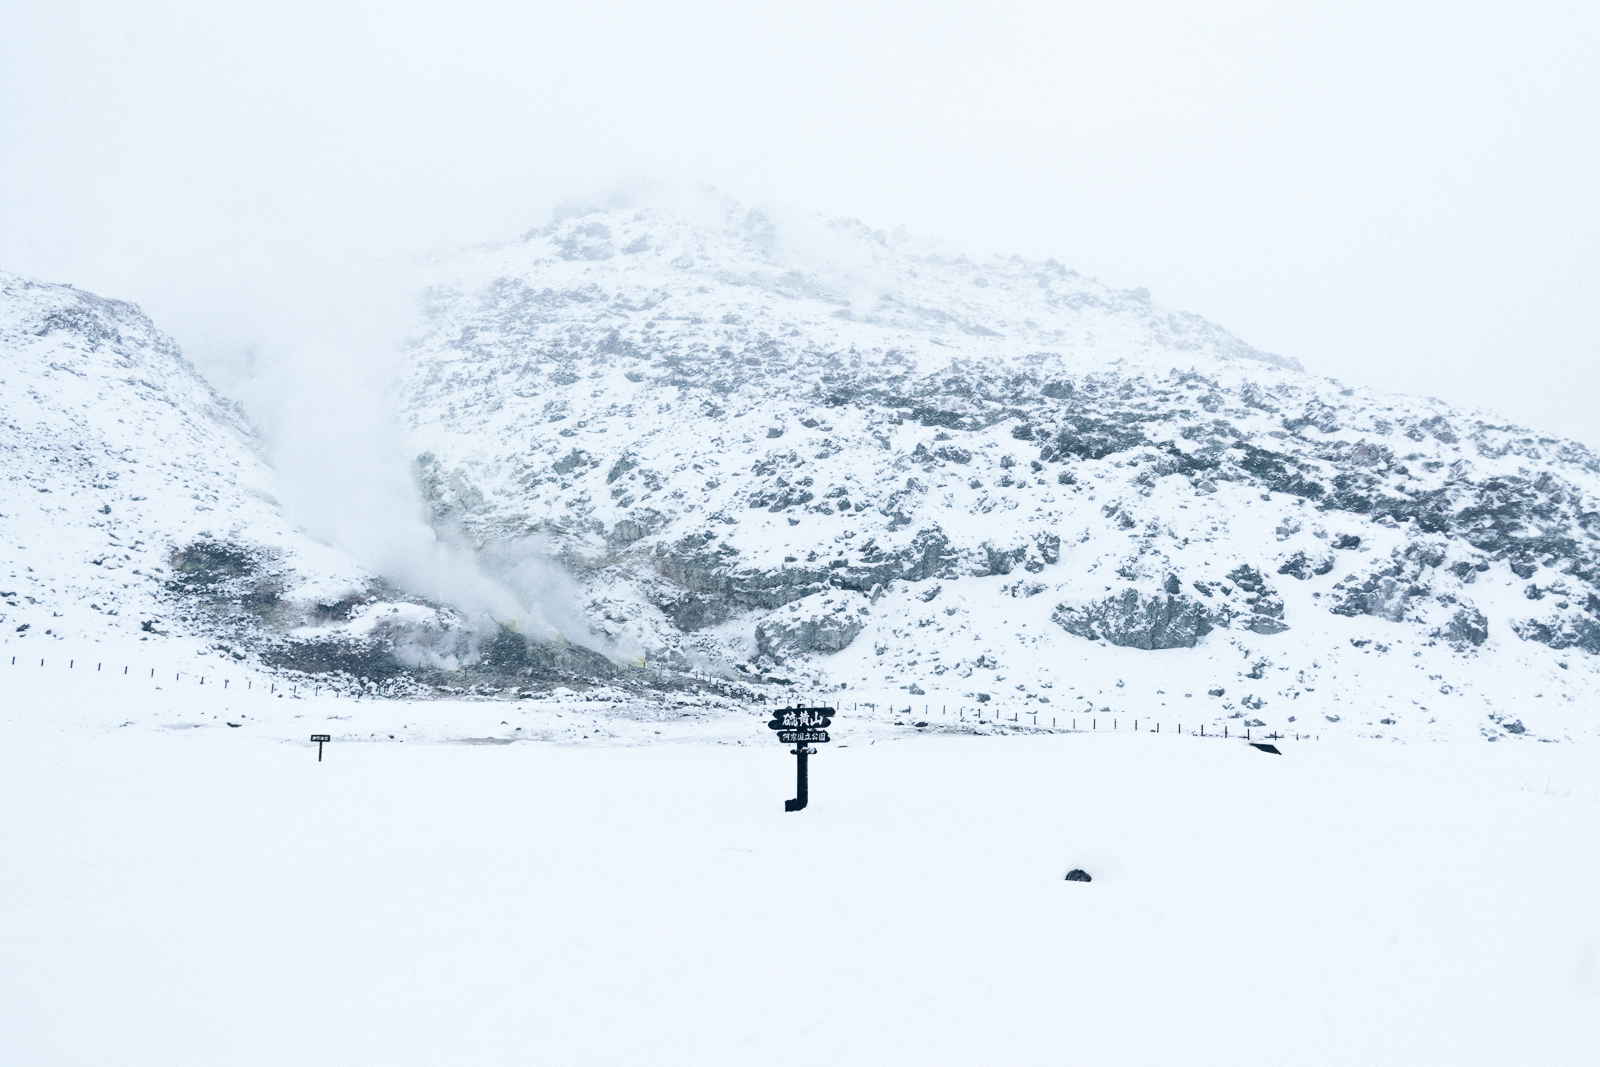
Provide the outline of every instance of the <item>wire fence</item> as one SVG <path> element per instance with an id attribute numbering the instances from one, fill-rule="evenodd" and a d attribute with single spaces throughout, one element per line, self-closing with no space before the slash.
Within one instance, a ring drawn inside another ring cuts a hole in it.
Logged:
<path id="1" fill-rule="evenodd" d="M 940 705 L 939 713 L 933 713 L 931 704 L 925 704 L 921 719 L 917 718 L 914 705 L 883 705 L 873 702 L 852 702 L 850 712 L 858 715 L 864 706 L 875 717 L 882 715 L 912 719 L 911 726 L 926 727 L 937 721 L 945 725 L 999 725 L 1039 732 L 1076 733 L 1125 732 L 1169 733 L 1206 738 L 1257 740 L 1321 740 L 1319 735 L 1297 732 L 1254 733 L 1262 727 L 1248 725 L 1237 727 L 1225 722 L 1191 722 L 1187 730 L 1180 719 L 1165 723 L 1158 717 L 1112 714 L 1048 715 L 1035 709 L 957 705 Z M 243 681 L 246 692 L 254 692 L 254 681 L 263 681 L 265 695 L 301 699 L 303 690 L 316 699 L 325 688 L 333 698 L 359 699 L 361 692 L 346 694 L 337 686 L 306 685 L 274 679 L 219 677 L 198 672 L 172 671 L 173 684 L 181 683 L 187 678 L 199 687 L 209 683 L 227 692 L 235 681 Z M 152 681 L 166 678 L 166 672 L 141 666 L 136 673 L 130 665 L 112 666 L 108 673 L 106 661 L 94 661 L 93 673 L 138 677 Z M 32 657 L 10 656 L 11 667 L 32 665 Z M 75 657 L 68 657 L 67 670 L 77 670 Z M 46 668 L 49 657 L 40 657 L 37 666 Z M 845 709 L 840 702 L 836 714 L 843 714 Z"/>
<path id="2" fill-rule="evenodd" d="M 941 704 L 939 713 L 932 712 L 931 705 L 925 703 L 922 718 L 911 725 L 932 725 L 935 720 L 951 724 L 967 723 L 1005 725 L 1032 729 L 1045 732 L 1127 732 L 1172 733 L 1189 736 L 1252 740 L 1320 740 L 1320 735 L 1298 732 L 1280 733 L 1275 730 L 1257 735 L 1254 731 L 1262 727 L 1247 725 L 1242 727 L 1214 720 L 1197 724 L 1192 719 L 1187 731 L 1182 721 L 1175 719 L 1164 724 L 1159 717 L 1092 713 L 1081 716 L 1050 715 L 1036 710 L 959 705 L 952 712 L 950 706 Z M 914 705 L 905 706 L 903 711 L 895 704 L 888 708 L 891 714 L 916 719 Z M 865 705 L 877 713 L 879 705 L 867 701 L 850 705 L 853 712 Z M 1107 722 L 1109 726 L 1102 728 L 1099 722 Z"/>
<path id="3" fill-rule="evenodd" d="M 318 696 L 325 687 L 335 698 L 342 694 L 335 686 L 307 686 L 271 679 L 220 677 L 195 671 L 171 671 L 173 684 L 188 680 L 199 686 L 210 684 L 215 687 L 220 683 L 221 690 L 228 691 L 235 681 L 243 681 L 246 692 L 252 692 L 255 680 L 263 680 L 265 695 L 283 695 L 298 699 L 302 690 L 308 690 L 311 696 Z M 109 665 L 104 661 L 91 661 L 86 659 L 83 671 L 90 671 L 89 663 L 93 662 L 93 673 L 142 678 L 149 681 L 164 680 L 170 672 L 141 666 L 135 671 L 131 665 Z M 10 656 L 10 667 L 32 666 L 33 656 Z M 66 669 L 77 671 L 76 658 L 68 657 Z M 45 668 L 49 661 L 48 657 L 38 658 L 38 667 Z"/>

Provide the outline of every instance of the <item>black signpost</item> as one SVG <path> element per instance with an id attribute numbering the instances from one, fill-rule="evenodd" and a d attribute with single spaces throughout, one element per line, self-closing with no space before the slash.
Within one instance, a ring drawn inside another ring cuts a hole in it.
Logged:
<path id="1" fill-rule="evenodd" d="M 325 742 L 331 741 L 331 736 L 326 734 L 312 734 L 310 740 L 318 744 L 318 761 L 322 762 L 322 747 Z"/>
<path id="2" fill-rule="evenodd" d="M 807 756 L 816 754 L 817 750 L 808 746 L 815 743 L 826 743 L 831 740 L 825 729 L 830 725 L 834 709 L 823 707 L 792 707 L 776 710 L 768 726 L 777 733 L 781 742 L 795 745 L 791 752 L 797 756 L 797 776 L 796 797 L 785 802 L 785 811 L 791 812 L 805 809 L 808 800 Z"/>

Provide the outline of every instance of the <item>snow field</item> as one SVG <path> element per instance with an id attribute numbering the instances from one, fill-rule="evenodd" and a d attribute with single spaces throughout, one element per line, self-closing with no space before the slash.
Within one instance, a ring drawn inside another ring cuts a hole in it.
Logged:
<path id="1" fill-rule="evenodd" d="M 369 1064 L 1582 1063 L 1600 1036 L 1599 775 L 1588 745 L 1393 744 L 1344 739 L 1264 755 L 1245 746 L 1154 735 L 873 739 L 843 726 L 812 764 L 812 807 L 790 816 L 794 764 L 782 745 L 331 744 L 320 766 L 313 747 L 241 729 L 66 728 L 33 696 L 0 717 L 0 1041 L 12 1062 L 75 1064 Z M 1079 865 L 1095 876 L 1086 886 L 1061 879 Z"/>

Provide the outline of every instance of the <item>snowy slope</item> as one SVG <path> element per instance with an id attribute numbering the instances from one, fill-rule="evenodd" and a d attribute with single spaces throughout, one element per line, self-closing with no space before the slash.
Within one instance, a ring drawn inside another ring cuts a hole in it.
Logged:
<path id="1" fill-rule="evenodd" d="M 1194 722 L 1412 736 L 1533 734 L 1557 739 L 1595 730 L 1597 463 L 1585 449 L 1425 400 L 1352 389 L 1245 346 L 1215 326 L 1090 281 L 1051 261 L 943 259 L 851 222 L 819 223 L 794 235 L 725 202 L 710 221 L 653 209 L 579 213 L 509 244 L 439 259 L 405 385 L 420 477 L 441 527 L 463 530 L 486 550 L 544 538 L 582 581 L 596 635 L 643 648 L 650 663 L 693 665 L 914 709 L 999 702 L 1056 717 L 1179 713 Z"/>
<path id="2" fill-rule="evenodd" d="M 137 306 L 0 273 L 0 576 L 0 637 L 8 655 L 58 658 L 63 650 L 144 643 L 138 661 L 164 663 L 201 654 L 296 665 L 338 649 L 341 642 L 318 639 L 328 624 L 356 613 L 409 611 L 435 615 L 434 609 L 375 595 L 374 579 L 347 558 L 301 533 L 276 504 L 274 476 L 240 408 L 217 395 Z"/>

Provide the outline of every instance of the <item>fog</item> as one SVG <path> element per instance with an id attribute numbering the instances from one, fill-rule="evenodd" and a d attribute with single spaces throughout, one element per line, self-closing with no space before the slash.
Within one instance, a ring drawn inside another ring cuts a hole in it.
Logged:
<path id="1" fill-rule="evenodd" d="M 237 352 L 221 342 L 211 351 L 212 377 L 225 379 L 245 405 L 269 447 L 282 503 L 313 537 L 339 547 L 401 589 L 459 608 L 465 615 L 469 653 L 476 655 L 481 641 L 509 625 L 534 638 L 571 640 L 624 662 L 639 658 L 637 646 L 599 638 L 581 615 L 576 585 L 549 557 L 539 537 L 478 551 L 461 531 L 430 522 L 396 412 L 395 381 L 401 369 L 402 340 L 415 309 L 409 296 L 421 284 L 406 258 L 366 264 L 308 264 L 257 286 L 250 343 Z M 421 635 L 402 655 L 416 662 L 447 665 L 441 653 Z"/>
<path id="2" fill-rule="evenodd" d="M 940 239 L 951 250 L 1050 257 L 1118 287 L 1150 287 L 1157 302 L 1206 315 L 1255 346 L 1299 358 L 1311 372 L 1479 408 L 1598 446 L 1600 240 L 1600 11 L 1593 4 L 751 3 L 63 3 L 10 7 L 0 59 L 0 268 L 140 302 L 224 391 L 243 398 L 289 472 L 295 512 L 323 537 L 350 543 L 379 536 L 349 517 L 406 478 L 377 415 L 341 422 L 331 411 L 383 411 L 370 371 L 385 366 L 406 323 L 396 266 L 420 250 L 507 239 L 546 221 L 556 203 L 647 186 L 711 186 L 792 216 L 818 211 Z M 310 475 L 335 441 L 390 473 L 377 479 Z M 360 549 L 374 559 L 427 530 L 418 526 Z"/>
<path id="3" fill-rule="evenodd" d="M 1046 255 L 1119 286 L 1149 286 L 1158 301 L 1206 315 L 1252 343 L 1351 381 L 1431 394 L 1600 444 L 1600 419 L 1588 402 L 1600 329 L 1600 180 L 1600 15 L 1593 4 L 767 4 L 13 4 L 0 46 L 0 266 L 135 299 L 209 365 L 265 328 L 255 295 L 276 276 L 334 262 L 351 271 L 389 255 L 510 236 L 542 221 L 559 200 L 640 179 L 712 183 L 743 199 L 774 201 L 938 236 L 971 254 Z"/>

